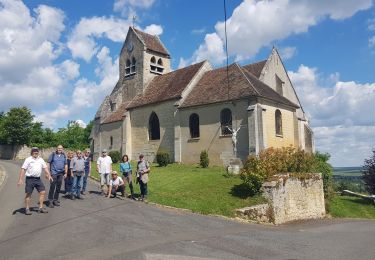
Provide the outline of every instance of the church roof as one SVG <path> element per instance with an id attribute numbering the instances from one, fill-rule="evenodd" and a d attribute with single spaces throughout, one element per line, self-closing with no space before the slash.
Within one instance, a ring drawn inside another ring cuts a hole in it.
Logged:
<path id="1" fill-rule="evenodd" d="M 102 124 L 112 123 L 114 122 L 121 121 L 123 119 L 125 111 L 126 111 L 127 107 L 128 106 L 130 102 L 123 102 L 118 109 L 103 120 Z"/>
<path id="2" fill-rule="evenodd" d="M 194 77 L 199 70 L 203 65 L 204 61 L 199 63 L 162 75 L 154 77 L 147 87 L 145 91 L 141 94 L 137 95 L 131 102 L 128 108 L 132 108 L 164 101 L 173 99 L 181 97 L 182 93 L 187 86 Z"/>
<path id="3" fill-rule="evenodd" d="M 136 34 L 145 45 L 147 49 L 166 55 L 170 55 L 168 52 L 168 51 L 160 40 L 158 36 L 149 34 L 136 29 L 132 27 L 131 27 L 134 31 Z"/>
<path id="4" fill-rule="evenodd" d="M 259 79 L 259 78 L 264 67 L 267 61 L 268 60 L 264 60 L 262 61 L 250 64 L 243 66 L 242 67 L 249 71 L 251 73 Z"/>
<path id="5" fill-rule="evenodd" d="M 228 67 L 229 83 L 229 87 L 228 89 L 227 72 L 226 67 L 216 69 L 205 73 L 205 74 L 190 93 L 180 107 L 187 107 L 220 102 L 239 99 L 252 96 L 266 98 L 289 106 L 298 107 L 298 106 L 279 94 L 271 88 L 262 82 L 254 75 L 247 70 L 241 67 L 236 62 Z"/>

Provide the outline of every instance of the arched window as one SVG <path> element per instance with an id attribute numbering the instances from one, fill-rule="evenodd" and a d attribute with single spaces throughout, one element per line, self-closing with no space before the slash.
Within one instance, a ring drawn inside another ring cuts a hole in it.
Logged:
<path id="1" fill-rule="evenodd" d="M 160 138 L 160 126 L 158 117 L 155 112 L 152 112 L 149 119 L 149 140 L 159 140 Z"/>
<path id="2" fill-rule="evenodd" d="M 114 137 L 110 136 L 110 146 L 114 145 L 113 144 L 113 138 Z"/>
<path id="3" fill-rule="evenodd" d="M 157 64 L 157 72 L 159 73 L 163 73 L 164 67 L 163 68 L 163 63 L 161 58 L 159 58 Z"/>
<path id="4" fill-rule="evenodd" d="M 161 66 L 163 66 L 163 63 L 161 58 L 159 58 L 157 64 Z"/>
<path id="5" fill-rule="evenodd" d="M 132 73 L 130 74 L 135 74 L 136 66 L 136 59 L 133 57 L 132 59 L 130 72 Z"/>
<path id="6" fill-rule="evenodd" d="M 275 112 L 275 127 L 276 135 L 282 136 L 282 115 L 280 111 L 280 110 L 277 109 Z"/>
<path id="7" fill-rule="evenodd" d="M 129 59 L 126 60 L 125 69 L 125 77 L 129 76 L 131 71 L 131 70 L 130 66 L 131 68 L 131 63 Z"/>
<path id="8" fill-rule="evenodd" d="M 156 58 L 153 56 L 151 59 L 151 63 L 155 64 L 156 62 Z"/>
<path id="9" fill-rule="evenodd" d="M 151 62 L 150 67 L 150 71 L 152 72 L 156 72 L 157 70 L 156 58 L 153 56 L 152 55 L 150 62 Z"/>
<path id="10" fill-rule="evenodd" d="M 199 116 L 195 113 L 193 114 L 191 114 L 189 118 L 189 122 L 190 134 L 191 138 L 198 138 L 200 137 L 199 124 Z"/>
<path id="11" fill-rule="evenodd" d="M 221 130 L 221 134 L 224 135 L 230 135 L 231 133 L 231 131 L 227 127 L 232 128 L 232 114 L 230 109 L 226 108 L 222 110 L 220 114 Z"/>

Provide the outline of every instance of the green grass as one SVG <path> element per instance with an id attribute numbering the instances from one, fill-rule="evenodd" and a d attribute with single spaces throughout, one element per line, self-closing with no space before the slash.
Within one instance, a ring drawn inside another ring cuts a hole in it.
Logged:
<path id="1" fill-rule="evenodd" d="M 348 196 L 335 196 L 330 203 L 330 213 L 333 217 L 344 218 L 360 218 L 375 219 L 375 205 L 369 201 L 361 198 Z"/>
<path id="2" fill-rule="evenodd" d="M 195 212 L 206 214 L 214 214 L 228 216 L 234 216 L 235 209 L 262 203 L 265 201 L 261 196 L 256 196 L 252 197 L 238 176 L 228 176 L 223 168 L 217 167 L 203 168 L 192 165 L 186 165 L 172 164 L 165 167 L 151 166 L 150 180 L 148 186 L 149 192 L 148 201 L 173 207 L 189 209 Z M 113 169 L 119 171 L 119 165 L 114 163 Z M 139 193 L 139 188 L 137 184 L 134 192 Z M 98 176 L 97 172 L 93 169 L 93 176 Z M 133 170 L 133 181 L 135 179 Z"/>

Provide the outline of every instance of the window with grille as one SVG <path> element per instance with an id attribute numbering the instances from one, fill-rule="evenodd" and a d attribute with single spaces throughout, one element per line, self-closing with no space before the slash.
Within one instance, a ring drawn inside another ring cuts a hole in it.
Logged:
<path id="1" fill-rule="evenodd" d="M 149 119 L 149 140 L 159 140 L 160 138 L 160 126 L 158 117 L 155 112 L 152 112 Z"/>
<path id="2" fill-rule="evenodd" d="M 281 136 L 282 136 L 283 132 L 282 134 L 282 115 L 280 111 L 280 110 L 277 109 L 275 112 L 275 123 L 276 135 Z"/>
<path id="3" fill-rule="evenodd" d="M 198 138 L 200 137 L 199 124 L 199 116 L 195 113 L 193 114 L 191 114 L 189 118 L 189 122 L 190 134 L 191 138 Z"/>
<path id="4" fill-rule="evenodd" d="M 221 130 L 221 134 L 224 135 L 230 135 L 231 133 L 231 131 L 227 127 L 232 128 L 232 114 L 230 109 L 226 108 L 222 110 L 220 114 Z"/>

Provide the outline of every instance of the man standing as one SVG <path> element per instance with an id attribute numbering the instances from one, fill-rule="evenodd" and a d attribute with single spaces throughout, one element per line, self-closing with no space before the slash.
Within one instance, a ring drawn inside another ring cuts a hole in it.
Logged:
<path id="1" fill-rule="evenodd" d="M 116 171 L 113 171 L 111 174 L 111 179 L 109 183 L 108 196 L 109 199 L 111 196 L 116 198 L 117 192 L 121 192 L 122 197 L 126 196 L 125 195 L 125 184 L 121 177 L 118 177 L 118 175 Z"/>
<path id="2" fill-rule="evenodd" d="M 85 153 L 83 159 L 84 157 L 85 165 L 85 173 L 83 179 L 83 185 L 81 193 L 83 195 L 85 195 L 86 188 L 87 184 L 87 180 L 88 178 L 91 174 L 91 161 L 90 150 L 88 149 L 86 149 Z"/>
<path id="3" fill-rule="evenodd" d="M 51 171 L 51 173 L 53 181 L 51 182 L 48 197 L 49 203 L 48 205 L 51 209 L 55 206 L 60 206 L 59 197 L 59 195 L 61 188 L 63 177 L 67 175 L 67 169 L 68 171 L 67 163 L 67 159 L 64 153 L 63 152 L 63 147 L 62 145 L 58 145 L 56 151 L 51 154 L 48 159 L 48 166 Z"/>
<path id="4" fill-rule="evenodd" d="M 25 201 L 25 214 L 30 215 L 32 214 L 30 210 L 31 195 L 35 187 L 39 194 L 39 208 L 38 213 L 45 213 L 49 212 L 43 207 L 44 198 L 45 194 L 45 187 L 43 183 L 40 178 L 43 170 L 45 171 L 45 175 L 48 180 L 52 181 L 51 175 L 45 162 L 39 155 L 39 150 L 36 146 L 31 149 L 31 156 L 26 159 L 23 164 L 20 171 L 18 183 L 17 185 L 19 186 L 23 184 L 23 179 L 26 174 L 25 194 L 26 192 Z"/>
<path id="5" fill-rule="evenodd" d="M 107 150 L 105 149 L 102 150 L 102 155 L 98 158 L 97 163 L 97 171 L 100 175 L 101 183 L 101 190 L 103 195 L 105 195 L 104 189 L 104 185 L 106 185 L 108 191 L 109 185 L 109 176 L 112 171 L 112 161 L 111 157 L 107 155 Z"/>
<path id="6" fill-rule="evenodd" d="M 80 150 L 78 150 L 76 155 L 73 159 L 70 166 L 72 170 L 72 174 L 74 178 L 73 183 L 73 191 L 71 197 L 72 200 L 75 200 L 75 198 L 81 199 L 80 192 L 81 194 L 81 181 L 84 175 L 85 165 L 85 161 Z"/>
<path id="7" fill-rule="evenodd" d="M 142 154 L 139 155 L 139 160 L 137 164 L 137 179 L 139 183 L 140 187 L 141 195 L 141 201 L 147 202 L 148 186 L 147 188 L 148 178 L 149 180 L 148 176 L 150 171 L 150 167 L 148 162 L 144 159 L 144 155 Z"/>

